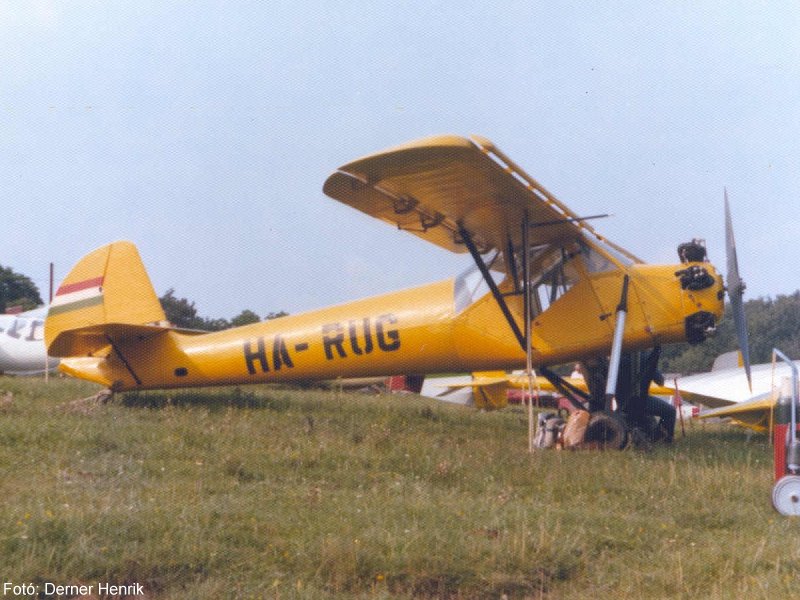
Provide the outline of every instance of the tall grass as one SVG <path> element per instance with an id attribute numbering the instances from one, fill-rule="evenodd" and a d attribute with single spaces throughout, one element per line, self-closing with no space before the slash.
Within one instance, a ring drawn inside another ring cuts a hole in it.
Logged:
<path id="1" fill-rule="evenodd" d="M 800 583 L 798 522 L 777 516 L 770 507 L 771 451 L 765 440 L 725 426 L 693 426 L 674 445 L 649 452 L 526 452 L 526 419 L 517 409 L 488 414 L 413 397 L 350 395 L 334 391 L 295 391 L 264 387 L 127 395 L 105 404 L 72 401 L 97 391 L 93 386 L 71 380 L 0 379 L 0 393 L 11 390 L 14 400 L 0 408 L 0 576 L 4 581 L 44 583 L 142 583 L 149 598 L 569 598 L 789 598 Z"/>

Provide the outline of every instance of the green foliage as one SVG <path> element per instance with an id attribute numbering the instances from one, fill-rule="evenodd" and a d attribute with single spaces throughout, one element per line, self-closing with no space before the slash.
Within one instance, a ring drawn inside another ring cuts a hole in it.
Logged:
<path id="1" fill-rule="evenodd" d="M 245 309 L 238 315 L 232 319 L 231 318 L 230 325 L 232 327 L 236 327 L 248 324 L 260 322 L 260 317 L 255 313 L 249 309 Z"/>
<path id="2" fill-rule="evenodd" d="M 776 347 L 791 357 L 800 359 L 800 290 L 790 295 L 779 295 L 774 300 L 770 299 L 747 302 L 746 306 L 749 332 L 751 339 L 751 352 L 756 362 L 766 362 L 771 360 L 772 350 Z"/>
<path id="3" fill-rule="evenodd" d="M 159 299 L 168 321 L 176 327 L 209 331 L 217 331 L 261 321 L 260 317 L 252 310 L 246 309 L 230 320 L 223 318 L 207 318 L 199 316 L 194 302 L 187 299 L 175 297 L 174 289 L 172 287 Z M 283 311 L 276 313 L 272 312 L 267 315 L 266 319 L 275 318 L 289 314 Z"/>
<path id="4" fill-rule="evenodd" d="M 264 320 L 270 320 L 278 318 L 285 316 L 288 316 L 289 313 L 285 311 L 281 310 L 280 311 L 274 312 L 270 312 L 265 316 Z"/>
<path id="5" fill-rule="evenodd" d="M 527 423 L 518 408 L 489 414 L 414 397 L 365 396 L 267 387 L 149 392 L 102 404 L 71 401 L 97 389 L 90 384 L 64 379 L 1 378 L 0 391 L 12 391 L 14 400 L 0 409 L 0 463 L 4 468 L 0 505 L 0 548 L 6 581 L 76 584 L 100 581 L 143 583 L 147 596 L 167 600 L 182 598 L 590 598 L 792 598 L 800 572 L 800 550 L 792 543 L 796 523 L 776 515 L 770 507 L 771 451 L 766 439 L 723 426 L 695 425 L 673 445 L 648 452 L 525 452 Z"/>
<path id="6" fill-rule="evenodd" d="M 176 298 L 174 294 L 174 289 L 171 288 L 159 299 L 168 321 L 177 327 L 189 329 L 203 329 L 204 320 L 197 315 L 197 310 L 194 303 L 189 301 L 185 298 Z"/>
<path id="7" fill-rule="evenodd" d="M 22 310 L 30 310 L 42 304 L 42 300 L 38 288 L 29 277 L 15 272 L 11 268 L 0 265 L 0 313 L 5 312 L 9 307 L 16 306 L 22 306 Z"/>
<path id="8" fill-rule="evenodd" d="M 748 328 L 751 362 L 755 364 L 770 362 L 773 348 L 778 348 L 792 358 L 800 359 L 800 290 L 788 295 L 778 295 L 775 299 L 763 298 L 750 300 L 745 303 L 745 310 Z M 676 344 L 665 347 L 662 355 L 661 370 L 666 373 L 689 373 L 706 371 L 710 369 L 715 358 L 723 353 L 738 350 L 738 343 L 729 306 L 726 306 L 726 311 L 713 336 L 699 345 Z"/>

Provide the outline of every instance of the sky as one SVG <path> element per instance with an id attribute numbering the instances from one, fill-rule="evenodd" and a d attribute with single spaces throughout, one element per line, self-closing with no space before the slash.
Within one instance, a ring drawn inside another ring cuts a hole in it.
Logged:
<path id="1" fill-rule="evenodd" d="M 120 238 L 136 243 L 159 296 L 169 290 L 194 302 L 200 316 L 231 318 L 246 308 L 262 315 L 281 310 L 294 313 L 450 277 L 471 264 L 468 255 L 454 255 L 325 197 L 321 188 L 327 176 L 349 161 L 413 139 L 444 133 L 485 136 L 578 214 L 611 213 L 592 226 L 649 263 L 676 263 L 678 243 L 705 238 L 711 260 L 724 270 L 723 189 L 729 192 L 746 298 L 773 297 L 800 289 L 800 8 L 796 0 L 545 2 L 286 1 L 0 0 L 0 263 L 32 278 L 46 297 L 50 261 L 59 281 L 86 252 Z"/>

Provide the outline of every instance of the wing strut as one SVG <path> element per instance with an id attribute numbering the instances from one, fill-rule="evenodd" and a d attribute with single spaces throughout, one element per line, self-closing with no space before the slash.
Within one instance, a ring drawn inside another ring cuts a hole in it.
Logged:
<path id="1" fill-rule="evenodd" d="M 580 401 L 576 399 L 576 395 L 582 398 L 588 403 L 590 400 L 590 396 L 563 379 L 561 376 L 546 367 L 540 367 L 539 372 L 573 405 L 576 409 L 585 410 L 585 406 Z"/>
<path id="2" fill-rule="evenodd" d="M 510 326 L 523 351 L 526 351 L 526 339 L 518 324 L 514 318 L 504 298 L 481 256 L 469 232 L 459 222 L 459 234 L 467 247 L 473 259 L 490 289 L 498 305 Z"/>

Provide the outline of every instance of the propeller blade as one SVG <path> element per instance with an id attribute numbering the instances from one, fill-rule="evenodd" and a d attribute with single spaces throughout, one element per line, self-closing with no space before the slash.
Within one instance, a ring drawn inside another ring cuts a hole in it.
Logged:
<path id="1" fill-rule="evenodd" d="M 726 246 L 727 270 L 727 288 L 740 350 L 750 390 L 752 393 L 752 384 L 748 336 L 743 301 L 743 294 L 746 286 L 740 277 L 728 197 L 726 188 L 724 194 L 725 204 Z"/>

